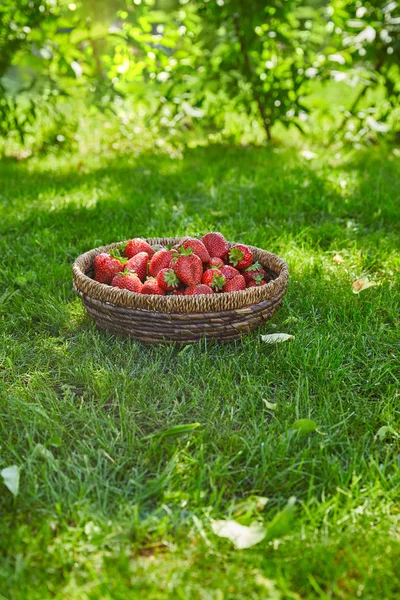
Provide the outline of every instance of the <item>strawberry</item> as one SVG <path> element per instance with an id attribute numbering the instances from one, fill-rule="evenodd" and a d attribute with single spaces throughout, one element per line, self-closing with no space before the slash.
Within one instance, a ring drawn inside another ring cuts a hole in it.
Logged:
<path id="1" fill-rule="evenodd" d="M 192 249 L 188 248 L 181 251 L 177 258 L 173 260 L 172 267 L 178 277 L 185 285 L 190 286 L 195 285 L 200 283 L 203 275 L 203 265 L 201 260 L 197 255 L 192 253 Z"/>
<path id="2" fill-rule="evenodd" d="M 177 250 L 174 249 L 172 250 L 161 249 L 154 254 L 150 261 L 149 268 L 149 272 L 152 277 L 156 277 L 161 269 L 165 268 L 169 268 L 171 265 L 171 261 L 174 256 L 178 254 Z"/>
<path id="3" fill-rule="evenodd" d="M 223 292 L 230 292 L 242 290 L 246 289 L 246 284 L 245 280 L 243 276 L 239 274 L 231 279 L 227 282 L 223 289 Z"/>
<path id="4" fill-rule="evenodd" d="M 221 258 L 216 257 L 212 257 L 214 258 L 211 258 L 208 264 L 208 268 L 214 268 L 218 269 L 224 266 L 224 263 Z"/>
<path id="5" fill-rule="evenodd" d="M 247 283 L 247 288 L 255 287 L 259 287 L 263 285 L 266 285 L 267 283 L 268 282 L 263 279 L 258 279 L 257 275 L 256 278 L 252 280 Z"/>
<path id="6" fill-rule="evenodd" d="M 210 256 L 207 249 L 202 241 L 194 238 L 188 238 L 179 246 L 186 249 L 191 247 L 193 254 L 197 255 L 201 259 L 203 263 L 208 263 L 210 260 Z"/>
<path id="7" fill-rule="evenodd" d="M 243 275 L 247 283 L 251 281 L 256 279 L 256 277 L 261 276 L 261 279 L 264 279 L 266 275 L 265 271 L 259 262 L 255 262 L 243 271 Z"/>
<path id="8" fill-rule="evenodd" d="M 169 295 L 176 296 L 186 295 L 185 294 L 185 290 L 187 289 L 183 284 L 179 284 L 178 287 L 178 288 L 171 292 L 169 292 Z"/>
<path id="9" fill-rule="evenodd" d="M 138 238 L 133 239 L 129 240 L 125 247 L 124 252 L 126 257 L 131 258 L 137 254 L 141 252 L 146 252 L 151 259 L 155 252 L 153 249 L 144 239 Z"/>
<path id="10" fill-rule="evenodd" d="M 212 294 L 214 293 L 213 289 L 209 286 L 204 284 L 195 284 L 197 285 L 192 285 L 186 288 L 184 295 L 195 295 Z"/>
<path id="11" fill-rule="evenodd" d="M 204 272 L 202 277 L 201 282 L 211 287 L 216 291 L 221 291 L 226 283 L 226 279 L 219 269 L 209 269 Z"/>
<path id="12" fill-rule="evenodd" d="M 111 285 L 122 289 L 126 289 L 133 292 L 141 293 L 143 285 L 137 275 L 133 271 L 129 271 L 125 269 L 124 272 L 117 273 L 112 280 Z"/>
<path id="13" fill-rule="evenodd" d="M 143 294 L 150 295 L 166 295 L 166 292 L 159 285 L 157 279 L 153 278 L 150 278 L 146 280 L 146 281 L 143 285 L 141 293 Z"/>
<path id="14" fill-rule="evenodd" d="M 157 276 L 157 281 L 159 285 L 163 290 L 168 291 L 174 291 L 178 286 L 180 282 L 176 274 L 173 269 L 169 268 L 165 268 L 160 270 Z"/>
<path id="15" fill-rule="evenodd" d="M 229 262 L 239 270 L 243 270 L 247 268 L 252 264 L 253 260 L 253 256 L 252 252 L 248 246 L 241 244 L 236 244 L 230 249 L 229 254 Z"/>
<path id="16" fill-rule="evenodd" d="M 219 269 L 225 277 L 227 281 L 240 274 L 238 270 L 233 267 L 229 265 L 225 265 Z"/>
<path id="17" fill-rule="evenodd" d="M 99 253 L 95 258 L 93 263 L 95 275 L 95 280 L 102 283 L 110 284 L 114 276 L 124 268 L 123 263 L 126 259 L 120 260 L 114 257 L 107 253 Z"/>
<path id="18" fill-rule="evenodd" d="M 218 232 L 211 232 L 204 235 L 201 240 L 212 257 L 223 258 L 229 251 L 229 247 L 227 242 L 222 234 Z"/>
<path id="19" fill-rule="evenodd" d="M 128 260 L 125 266 L 128 270 L 134 271 L 143 283 L 146 278 L 148 269 L 149 257 L 148 253 L 144 252 L 140 252 Z"/>

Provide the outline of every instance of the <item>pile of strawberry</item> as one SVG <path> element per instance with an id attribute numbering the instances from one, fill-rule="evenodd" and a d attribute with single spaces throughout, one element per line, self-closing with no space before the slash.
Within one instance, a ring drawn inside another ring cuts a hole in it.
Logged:
<path id="1" fill-rule="evenodd" d="M 94 260 L 95 281 L 137 293 L 155 295 L 195 295 L 231 292 L 264 285 L 268 282 L 266 272 L 258 262 L 253 262 L 253 253 L 247 245 L 236 244 L 230 248 L 223 235 L 217 232 L 211 232 L 198 239 L 188 237 L 172 248 L 150 246 L 144 239 L 139 238 L 131 239 L 122 250 L 98 254 Z"/>

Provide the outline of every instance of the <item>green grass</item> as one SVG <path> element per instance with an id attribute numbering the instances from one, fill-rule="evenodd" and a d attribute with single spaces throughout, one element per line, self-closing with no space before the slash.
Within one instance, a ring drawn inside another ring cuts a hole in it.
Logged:
<path id="1" fill-rule="evenodd" d="M 392 152 L 374 149 L 342 156 L 329 153 L 306 162 L 296 150 L 213 148 L 188 150 L 182 160 L 147 154 L 114 160 L 76 156 L 3 164 L 0 169 L 2 285 L 1 291 L 0 468 L 15 464 L 21 468 L 20 493 L 15 499 L 0 481 L 0 598 L 10 600 L 124 600 L 128 598 L 209 600 L 266 599 L 392 599 L 400 595 L 400 487 L 399 334 L 399 209 L 400 167 Z M 193 234 L 211 229 L 222 230 L 227 238 L 259 245 L 286 257 L 292 275 L 284 305 L 262 332 L 289 332 L 296 340 L 274 346 L 263 344 L 258 331 L 233 344 L 202 343 L 191 347 L 146 346 L 97 331 L 72 291 L 71 266 L 75 256 L 87 249 L 131 236 Z M 270 498 L 259 518 L 268 524 L 293 495 L 297 498 L 295 517 L 285 530 L 242 552 L 212 533 L 210 520 L 235 514 L 235 505 L 252 494 Z M 180 424 L 202 423 L 187 436 L 164 438 L 150 435 Z M 292 424 L 303 417 L 315 420 L 317 432 L 293 435 Z M 380 285 L 353 295 L 351 282 L 365 276 Z M 332 261 L 336 251 L 345 259 L 341 266 Z M 383 425 L 394 429 L 376 436 Z"/>

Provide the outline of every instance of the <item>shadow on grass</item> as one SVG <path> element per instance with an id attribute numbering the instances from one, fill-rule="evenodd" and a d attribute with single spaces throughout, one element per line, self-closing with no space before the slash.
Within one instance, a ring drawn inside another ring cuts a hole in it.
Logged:
<path id="1" fill-rule="evenodd" d="M 235 235 L 254 243 L 285 236 L 305 240 L 325 250 L 335 239 L 352 238 L 362 246 L 365 234 L 383 229 L 388 233 L 398 230 L 396 211 L 400 167 L 392 161 L 385 160 L 385 156 L 365 154 L 337 169 L 344 172 L 351 171 L 355 183 L 346 194 L 331 183 L 329 166 L 315 168 L 314 163 L 301 161 L 293 150 L 261 149 L 237 149 L 216 147 L 187 150 L 184 160 L 173 160 L 164 155 L 142 155 L 132 161 L 127 158 L 108 160 L 106 166 L 82 166 L 82 159 L 66 159 L 59 170 L 41 170 L 27 163 L 4 166 L 2 170 L 7 176 L 3 189 L 5 213 L 2 230 L 17 236 L 51 229 L 56 238 L 74 245 L 75 250 L 84 250 L 96 243 L 106 243 L 134 235 L 156 235 L 203 231 L 208 228 L 222 229 L 228 237 Z"/>

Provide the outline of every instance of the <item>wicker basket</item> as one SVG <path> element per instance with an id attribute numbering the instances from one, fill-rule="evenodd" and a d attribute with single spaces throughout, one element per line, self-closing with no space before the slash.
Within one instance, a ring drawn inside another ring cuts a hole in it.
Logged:
<path id="1" fill-rule="evenodd" d="M 240 338 L 241 335 L 262 325 L 270 318 L 281 303 L 286 290 L 289 272 L 286 263 L 279 257 L 261 249 L 250 246 L 255 260 L 259 261 L 266 270 L 271 280 L 265 285 L 231 293 L 193 296 L 162 296 L 138 294 L 96 282 L 93 278 L 93 261 L 96 255 L 124 245 L 126 241 L 94 249 L 79 256 L 73 266 L 74 289 L 82 300 L 87 312 L 95 321 L 98 326 L 113 333 L 130 336 L 145 342 L 159 343 L 164 342 L 193 343 L 204 337 L 226 342 Z M 183 238 L 147 238 L 148 244 L 176 244 Z"/>

